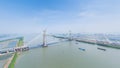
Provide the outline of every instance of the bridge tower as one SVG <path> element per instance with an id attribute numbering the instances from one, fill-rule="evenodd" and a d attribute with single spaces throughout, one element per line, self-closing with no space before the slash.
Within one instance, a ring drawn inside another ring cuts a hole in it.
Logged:
<path id="1" fill-rule="evenodd" d="M 72 34 L 70 30 L 69 33 L 69 41 L 72 41 Z"/>
<path id="2" fill-rule="evenodd" d="M 47 47 L 46 42 L 46 30 L 44 30 L 43 33 L 43 47 Z"/>

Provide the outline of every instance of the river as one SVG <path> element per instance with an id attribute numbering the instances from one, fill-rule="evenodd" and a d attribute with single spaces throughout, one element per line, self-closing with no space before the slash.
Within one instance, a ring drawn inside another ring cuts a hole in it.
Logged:
<path id="1" fill-rule="evenodd" d="M 111 48 L 103 47 L 96 45 L 88 44 L 80 42 L 73 41 L 69 41 L 63 42 L 60 41 L 60 43 L 53 44 L 47 47 L 41 48 L 32 49 L 32 50 L 21 53 L 21 54 L 17 59 L 15 66 L 15 68 L 120 68 L 120 51 L 119 49 L 115 49 Z M 97 47 L 106 49 L 106 51 L 96 49 L 99 48 Z M 85 50 L 85 51 L 77 49 L 79 48 L 84 48 Z"/>

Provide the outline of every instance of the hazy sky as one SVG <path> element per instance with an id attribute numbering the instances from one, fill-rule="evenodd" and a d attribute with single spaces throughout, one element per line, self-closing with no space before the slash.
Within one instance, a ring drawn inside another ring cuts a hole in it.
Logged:
<path id="1" fill-rule="evenodd" d="M 47 29 L 49 33 L 50 32 L 66 32 L 70 30 L 73 32 L 78 32 L 101 33 L 120 33 L 120 0 L 0 0 L 0 34 L 3 33 L 33 33 L 35 32 L 40 33 L 43 29 Z"/>

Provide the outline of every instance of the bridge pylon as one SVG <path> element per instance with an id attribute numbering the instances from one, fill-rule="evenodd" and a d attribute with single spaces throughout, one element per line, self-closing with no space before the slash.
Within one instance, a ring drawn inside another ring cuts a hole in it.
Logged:
<path id="1" fill-rule="evenodd" d="M 72 41 L 72 35 L 71 31 L 69 31 L 69 35 L 68 40 L 71 41 Z"/>
<path id="2" fill-rule="evenodd" d="M 43 45 L 41 46 L 46 47 L 47 47 L 46 40 L 46 30 L 44 30 L 43 33 Z"/>

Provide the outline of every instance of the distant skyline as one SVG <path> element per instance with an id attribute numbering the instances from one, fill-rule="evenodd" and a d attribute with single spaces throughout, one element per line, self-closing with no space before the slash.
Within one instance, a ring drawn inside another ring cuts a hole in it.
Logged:
<path id="1" fill-rule="evenodd" d="M 45 29 L 47 29 L 48 32 L 52 33 L 65 33 L 69 31 L 70 29 L 72 32 L 79 33 L 83 32 L 94 33 L 120 33 L 120 11 L 120 0 L 0 0 L 0 34 L 5 33 L 39 33 Z"/>

